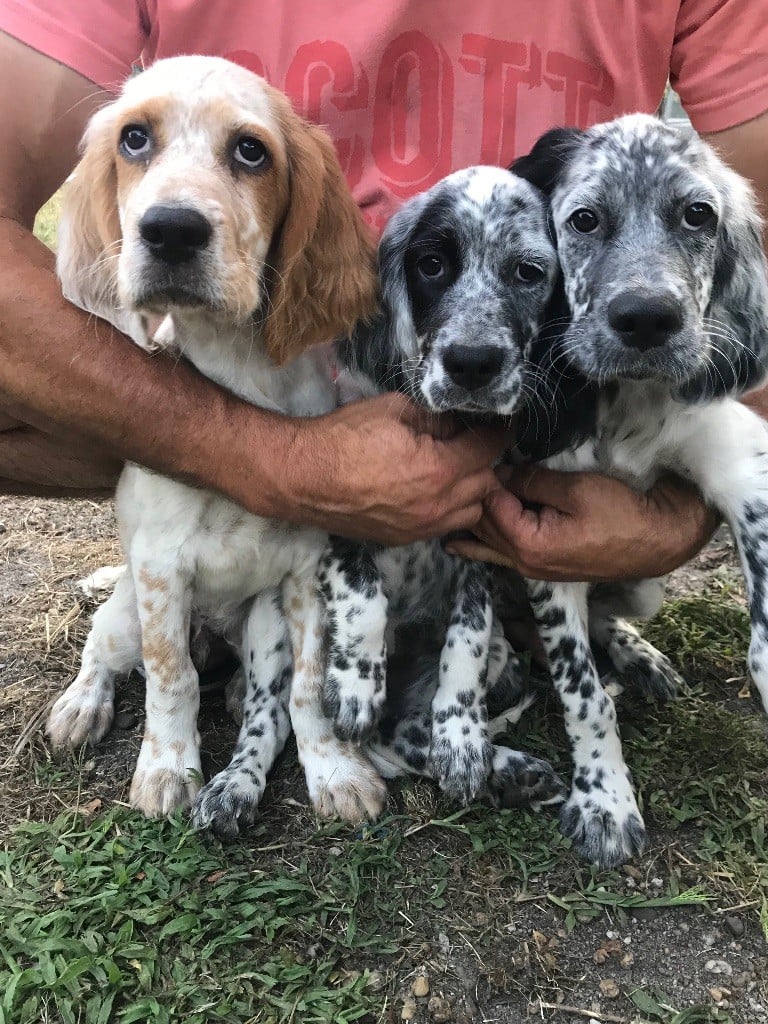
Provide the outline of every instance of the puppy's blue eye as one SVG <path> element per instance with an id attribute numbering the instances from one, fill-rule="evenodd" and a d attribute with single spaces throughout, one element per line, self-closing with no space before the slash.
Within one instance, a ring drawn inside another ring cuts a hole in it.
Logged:
<path id="1" fill-rule="evenodd" d="M 519 281 L 525 283 L 532 283 L 540 281 L 545 275 L 545 271 L 538 265 L 524 262 L 520 262 L 515 269 L 515 278 Z"/>
<path id="2" fill-rule="evenodd" d="M 590 234 L 596 230 L 599 223 L 597 215 L 592 211 L 586 208 L 578 208 L 568 219 L 568 223 L 577 233 L 584 234 Z"/>
<path id="3" fill-rule="evenodd" d="M 689 230 L 696 231 L 704 227 L 713 223 L 716 217 L 714 209 L 708 203 L 702 202 L 696 202 L 686 207 L 683 216 L 683 225 Z"/>
<path id="4" fill-rule="evenodd" d="M 145 126 L 139 125 L 127 125 L 122 130 L 120 140 L 121 149 L 126 156 L 131 157 L 140 157 L 148 155 L 152 147 L 151 137 L 149 131 Z"/>
<path id="5" fill-rule="evenodd" d="M 234 153 L 234 159 L 239 163 L 251 169 L 259 169 L 265 166 L 269 159 L 269 154 L 265 145 L 257 138 L 250 136 L 242 136 L 238 140 L 235 146 Z"/>
<path id="6" fill-rule="evenodd" d="M 439 280 L 446 272 L 446 267 L 442 258 L 435 254 L 428 254 L 421 257 L 416 263 L 416 267 L 420 274 L 426 279 L 433 281 Z"/>

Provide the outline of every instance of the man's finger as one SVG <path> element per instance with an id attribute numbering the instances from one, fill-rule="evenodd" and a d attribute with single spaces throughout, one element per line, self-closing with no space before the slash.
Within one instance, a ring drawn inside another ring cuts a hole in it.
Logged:
<path id="1" fill-rule="evenodd" d="M 530 544 L 536 537 L 541 527 L 539 514 L 535 510 L 526 509 L 516 494 L 502 489 L 496 489 L 485 499 L 485 512 L 480 524 L 483 538 L 487 543 L 500 544 L 503 548 Z"/>
<path id="2" fill-rule="evenodd" d="M 509 445 L 509 433 L 501 428 L 479 427 L 467 430 L 449 440 L 439 442 L 445 455 L 451 457 L 457 475 L 464 475 L 488 467 L 502 455 Z"/>
<path id="3" fill-rule="evenodd" d="M 495 490 L 499 489 L 498 484 L 492 470 L 486 467 L 461 477 L 451 486 L 448 498 L 451 510 L 460 509 L 485 502 Z"/>
<path id="4" fill-rule="evenodd" d="M 431 536 L 443 537 L 455 533 L 473 531 L 483 514 L 483 507 L 481 503 L 477 502 L 447 514 L 439 521 L 439 528 L 434 531 Z M 461 543 L 457 539 L 456 543 Z M 451 541 L 451 545 L 455 542 Z"/>
<path id="5" fill-rule="evenodd" d="M 521 571 L 514 559 L 502 554 L 493 548 L 478 540 L 453 540 L 446 546 L 446 550 L 451 554 L 468 559 L 492 564 Z"/>
<path id="6" fill-rule="evenodd" d="M 581 474 L 560 472 L 541 467 L 513 467 L 510 472 L 503 472 L 504 486 L 522 500 L 529 503 L 551 506 L 565 512 L 573 510 L 575 506 L 575 493 L 580 481 Z"/>
<path id="7" fill-rule="evenodd" d="M 371 407 L 377 406 L 389 417 L 412 430 L 415 434 L 424 434 L 437 439 L 449 439 L 463 432 L 464 428 L 457 418 L 449 413 L 438 414 L 418 405 L 405 395 L 399 392 L 392 392 L 363 400 Z"/>

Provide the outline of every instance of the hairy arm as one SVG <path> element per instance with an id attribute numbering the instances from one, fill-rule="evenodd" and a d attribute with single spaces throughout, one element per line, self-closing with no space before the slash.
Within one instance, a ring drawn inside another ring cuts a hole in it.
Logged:
<path id="1" fill-rule="evenodd" d="M 315 420 L 288 419 L 245 404 L 183 364 L 148 356 L 103 320 L 88 316 L 62 299 L 51 253 L 31 235 L 35 214 L 74 167 L 78 142 L 88 117 L 107 96 L 82 76 L 0 33 L 0 121 L 6 142 L 0 149 L 0 425 L 13 418 L 55 436 L 70 434 L 81 444 L 224 493 L 254 513 L 322 527 L 346 535 L 397 543 L 474 525 L 480 517 L 482 500 L 496 484 L 489 467 L 500 444 L 489 436 L 434 438 L 426 419 L 398 395 L 376 399 Z"/>

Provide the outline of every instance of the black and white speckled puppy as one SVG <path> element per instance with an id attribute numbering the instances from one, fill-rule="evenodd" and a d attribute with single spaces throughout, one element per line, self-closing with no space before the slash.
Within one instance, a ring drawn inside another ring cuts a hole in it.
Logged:
<path id="1" fill-rule="evenodd" d="M 529 186 L 500 168 L 477 167 L 455 173 L 404 206 L 392 219 L 382 239 L 379 251 L 383 314 L 371 327 L 363 327 L 339 348 L 344 365 L 378 387 L 402 390 L 432 410 L 503 416 L 514 414 L 536 390 L 536 370 L 527 358 L 552 293 L 557 267 L 541 196 Z M 494 627 L 489 568 L 447 555 L 438 541 L 391 549 L 335 539 L 321 562 L 320 583 L 326 605 L 330 642 L 323 706 L 339 737 L 361 743 L 372 734 L 384 702 L 387 659 L 398 624 L 437 621 L 447 624 L 431 711 L 431 743 L 426 770 L 450 796 L 465 803 L 483 792 L 494 760 L 485 704 L 485 685 L 495 685 L 512 653 L 498 628 L 503 658 L 487 661 Z M 410 768 L 424 771 L 423 752 L 419 752 Z"/>
<path id="2" fill-rule="evenodd" d="M 562 802 L 566 789 L 547 762 L 491 743 L 495 725 L 488 722 L 485 693 L 488 687 L 501 729 L 528 705 L 519 664 L 492 613 L 487 568 L 446 555 L 439 542 L 389 550 L 337 541 L 329 552 L 320 581 L 327 606 L 327 633 L 317 603 L 284 591 L 281 628 L 279 603 L 266 594 L 252 616 L 255 631 L 247 636 L 245 662 L 231 689 L 227 704 L 242 713 L 241 733 L 232 763 L 203 789 L 192 820 L 228 838 L 253 820 L 264 777 L 287 735 L 286 702 L 313 805 L 319 813 L 346 818 L 374 817 L 382 810 L 387 792 L 382 777 L 407 772 L 435 777 L 451 795 L 465 802 L 485 790 L 505 807 Z M 456 173 L 410 202 L 391 220 L 380 247 L 384 314 L 341 348 L 367 390 L 404 388 L 429 408 L 507 415 L 517 410 L 524 397 L 537 402 L 536 372 L 525 360 L 556 275 L 556 253 L 548 233 L 544 200 L 532 186 L 502 169 L 481 167 Z M 412 667 L 404 691 L 389 704 L 381 733 L 373 733 L 385 693 L 386 657 L 385 632 L 399 622 L 420 622 L 430 629 L 435 619 L 441 622 L 445 648 L 438 672 L 424 673 L 424 662 Z M 301 641 L 294 651 L 294 672 L 290 687 L 286 619 Z"/>
<path id="3" fill-rule="evenodd" d="M 547 462 L 562 470 L 598 469 L 645 490 L 666 470 L 692 480 L 730 523 L 740 551 L 749 593 L 752 633 L 749 666 L 768 710 L 768 429 L 762 419 L 733 398 L 762 380 L 768 332 L 768 285 L 760 239 L 761 223 L 750 187 L 698 137 L 684 137 L 650 116 L 633 115 L 587 130 L 559 130 L 546 134 L 513 169 L 550 195 L 551 217 L 572 319 L 552 357 L 564 374 L 578 373 L 601 386 L 594 436 Z M 604 867 L 619 864 L 643 847 L 645 832 L 622 753 L 613 704 L 600 683 L 586 633 L 588 586 L 529 582 L 529 592 L 557 691 L 562 699 L 575 768 L 573 791 L 562 812 L 563 829 L 584 856 Z M 590 630 L 610 646 L 614 627 L 609 599 L 597 609 L 590 605 Z"/>

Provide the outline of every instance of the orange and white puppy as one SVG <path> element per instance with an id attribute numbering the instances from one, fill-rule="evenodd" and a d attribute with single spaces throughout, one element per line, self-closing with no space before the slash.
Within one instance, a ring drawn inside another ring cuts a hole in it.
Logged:
<path id="1" fill-rule="evenodd" d="M 295 116 L 286 97 L 255 75 L 221 58 L 189 56 L 160 61 L 126 83 L 118 99 L 95 114 L 86 131 L 82 158 L 69 184 L 62 212 L 58 267 L 65 294 L 79 306 L 110 319 L 146 348 L 171 345 L 205 375 L 250 403 L 293 415 L 319 415 L 334 407 L 334 392 L 325 355 L 309 347 L 349 330 L 357 318 L 372 313 L 376 299 L 375 252 L 326 134 Z M 115 676 L 143 666 L 147 681 L 146 728 L 131 789 L 130 804 L 153 816 L 190 803 L 199 788 L 198 678 L 190 657 L 190 631 L 201 622 L 239 641 L 245 669 L 255 663 L 257 638 L 280 629 L 279 587 L 289 584 L 294 609 L 311 600 L 317 561 L 327 539 L 320 531 L 284 525 L 249 514 L 228 500 L 128 463 L 118 485 L 116 502 L 127 571 L 95 616 L 78 677 L 54 705 L 46 729 L 55 748 L 97 742 L 112 724 Z M 381 784 L 368 763 L 349 747 L 334 750 L 331 730 L 324 752 L 328 774 L 361 777 L 373 803 L 381 800 Z M 288 734 L 287 701 L 290 667 L 283 663 L 271 690 L 273 731 L 264 741 L 279 750 Z M 265 763 L 277 752 L 265 750 Z"/>

